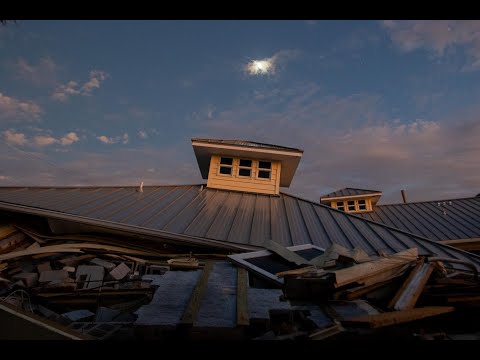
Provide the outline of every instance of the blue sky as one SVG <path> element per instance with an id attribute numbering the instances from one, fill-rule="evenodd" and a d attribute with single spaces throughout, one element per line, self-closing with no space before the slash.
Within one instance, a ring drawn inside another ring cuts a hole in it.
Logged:
<path id="1" fill-rule="evenodd" d="M 410 201 L 474 196 L 480 191 L 480 21 L 159 21 L 22 21 L 0 27 L 0 186 L 21 185 L 130 185 L 189 184 L 202 182 L 190 142 L 191 137 L 242 139 L 302 148 L 304 155 L 290 188 L 283 191 L 317 201 L 320 195 L 345 187 L 357 187 L 384 191 L 383 203 L 401 201 L 400 189 L 406 189 Z M 252 61 L 268 59 L 273 66 L 267 74 L 252 74 L 247 70 Z"/>

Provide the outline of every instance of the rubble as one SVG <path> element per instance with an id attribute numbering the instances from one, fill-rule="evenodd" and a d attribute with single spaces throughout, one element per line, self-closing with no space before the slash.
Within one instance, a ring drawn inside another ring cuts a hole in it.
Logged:
<path id="1" fill-rule="evenodd" d="M 43 320 L 47 324 L 56 323 L 59 329 L 68 328 L 68 338 L 90 339 L 159 338 L 171 336 L 186 338 L 225 338 L 267 340 L 307 340 L 346 339 L 356 336 L 385 336 L 387 329 L 398 327 L 415 339 L 478 339 L 480 330 L 474 323 L 467 329 L 461 320 L 479 316 L 480 292 L 477 269 L 471 264 L 460 263 L 454 259 L 419 256 L 416 248 L 390 254 L 380 251 L 374 256 L 360 249 L 349 250 L 337 244 L 325 250 L 312 246 L 284 248 L 270 241 L 266 250 L 227 256 L 221 253 L 193 253 L 182 248 L 176 253 L 125 245 L 106 245 L 94 237 L 81 236 L 76 242 L 73 235 L 61 244 L 37 233 L 32 237 L 30 233 L 9 225 L 0 227 L 0 242 L 3 246 L 0 257 L 0 302 Z M 51 330 L 57 335 L 65 330 Z"/>

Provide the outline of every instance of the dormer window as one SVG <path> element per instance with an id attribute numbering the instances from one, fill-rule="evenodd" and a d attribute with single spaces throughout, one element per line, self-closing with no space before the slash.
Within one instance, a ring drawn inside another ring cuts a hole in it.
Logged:
<path id="1" fill-rule="evenodd" d="M 220 162 L 219 173 L 225 175 L 232 175 L 233 163 L 233 158 L 223 157 L 221 157 Z"/>
<path id="2" fill-rule="evenodd" d="M 251 177 L 252 171 L 252 160 L 243 159 L 239 159 L 239 164 L 238 175 L 244 177 Z"/>
<path id="3" fill-rule="evenodd" d="M 370 211 L 370 207 L 371 205 L 369 204 L 370 200 L 366 199 L 359 199 L 359 200 L 337 201 L 333 201 L 331 204 L 332 207 L 342 211 L 351 212 L 355 212 Z"/>
<path id="4" fill-rule="evenodd" d="M 289 187 L 300 160 L 303 154 L 302 150 L 275 145 L 239 140 L 222 140 L 193 138 L 192 143 L 203 179 L 208 179 L 207 184 L 208 188 L 272 195 L 280 195 L 280 187 Z"/>
<path id="5" fill-rule="evenodd" d="M 259 161 L 258 172 L 258 178 L 265 179 L 270 179 L 271 177 L 271 170 L 272 166 L 270 161 Z"/>

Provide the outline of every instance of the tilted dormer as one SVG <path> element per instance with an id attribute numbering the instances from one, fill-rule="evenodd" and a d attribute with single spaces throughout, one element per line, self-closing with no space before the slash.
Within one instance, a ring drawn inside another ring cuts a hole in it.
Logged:
<path id="1" fill-rule="evenodd" d="M 203 179 L 208 179 L 206 187 L 238 191 L 257 193 L 279 195 L 279 187 L 286 187 L 290 185 L 303 153 L 303 150 L 254 142 L 237 140 L 221 140 L 193 138 L 192 144 Z"/>
<path id="2" fill-rule="evenodd" d="M 333 208 L 347 212 L 364 212 L 373 211 L 373 208 L 380 198 L 383 193 L 379 191 L 351 188 L 344 188 L 321 197 L 320 202 Z"/>

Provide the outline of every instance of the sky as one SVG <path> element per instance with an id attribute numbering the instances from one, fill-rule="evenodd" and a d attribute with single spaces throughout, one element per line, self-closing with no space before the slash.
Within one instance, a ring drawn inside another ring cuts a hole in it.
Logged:
<path id="1" fill-rule="evenodd" d="M 191 144 L 191 137 L 249 140 L 303 149 L 304 154 L 290 187 L 281 191 L 318 202 L 320 196 L 345 187 L 379 190 L 384 192 L 380 203 L 401 203 L 401 189 L 406 189 L 408 201 L 435 200 L 475 196 L 480 190 L 480 21 L 303 20 L 169 21 L 84 21 L 35 21 L 22 20 L 0 27 L 0 186 L 84 186 L 117 185 L 162 185 L 203 183 Z"/>

